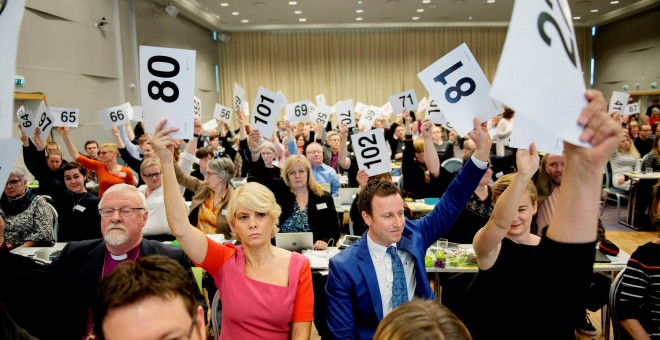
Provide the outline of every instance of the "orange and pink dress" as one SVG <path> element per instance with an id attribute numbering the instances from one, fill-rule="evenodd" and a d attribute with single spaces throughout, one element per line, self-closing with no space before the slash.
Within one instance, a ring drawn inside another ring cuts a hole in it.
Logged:
<path id="1" fill-rule="evenodd" d="M 269 339 L 290 339 L 292 322 L 312 322 L 314 317 L 314 301 L 310 265 L 309 260 L 303 255 L 294 252 L 291 257 L 289 267 L 288 286 L 282 286 L 265 283 L 248 278 L 245 274 L 245 265 L 246 261 L 242 246 L 222 245 L 207 238 L 208 248 L 206 257 L 199 266 L 206 270 L 214 279 L 219 292 L 222 304 L 222 330 L 219 339 L 250 339 L 254 338 Z"/>

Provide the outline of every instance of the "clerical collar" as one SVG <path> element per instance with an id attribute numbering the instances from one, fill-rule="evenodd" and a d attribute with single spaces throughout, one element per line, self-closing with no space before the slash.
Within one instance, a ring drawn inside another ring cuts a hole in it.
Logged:
<path id="1" fill-rule="evenodd" d="M 125 254 L 116 255 L 109 252 L 108 252 L 112 259 L 116 261 L 121 261 L 125 260 L 130 256 L 132 259 L 136 257 L 140 247 L 139 243 L 137 246 L 131 249 Z"/>

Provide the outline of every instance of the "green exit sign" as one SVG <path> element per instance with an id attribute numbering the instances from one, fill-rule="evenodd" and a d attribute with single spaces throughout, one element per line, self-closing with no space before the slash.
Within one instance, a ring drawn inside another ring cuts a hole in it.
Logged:
<path id="1" fill-rule="evenodd" d="M 25 77 L 23 76 L 16 75 L 15 80 L 15 86 L 20 87 L 24 86 L 25 82 Z"/>

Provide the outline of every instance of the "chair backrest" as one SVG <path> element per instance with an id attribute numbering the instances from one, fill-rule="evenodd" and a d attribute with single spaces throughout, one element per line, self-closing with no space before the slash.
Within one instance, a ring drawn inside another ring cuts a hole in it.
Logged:
<path id="1" fill-rule="evenodd" d="M 441 166 L 451 173 L 455 174 L 459 172 L 463 165 L 463 163 L 462 159 L 455 157 L 447 159 L 441 163 Z"/>
<path id="2" fill-rule="evenodd" d="M 605 173 L 606 179 L 606 185 L 608 189 L 613 187 L 612 176 L 612 167 L 610 162 L 609 160 L 606 164 L 606 169 Z"/>
<path id="3" fill-rule="evenodd" d="M 53 220 L 54 218 L 53 226 L 54 238 L 55 242 L 58 242 L 59 225 L 59 221 L 58 219 L 59 215 L 52 202 L 53 202 L 52 198 L 48 195 L 39 195 L 41 196 L 45 199 L 48 206 L 50 207 L 53 214 Z"/>
<path id="4" fill-rule="evenodd" d="M 613 339 L 616 340 L 622 339 L 621 334 L 622 330 L 620 325 L 616 307 L 617 297 L 622 279 L 624 275 L 625 269 L 619 272 L 613 281 L 611 285 L 608 302 L 608 307 L 610 311 L 609 315 L 610 314 L 613 331 Z"/>
<path id="5" fill-rule="evenodd" d="M 219 291 L 216 291 L 212 302 L 211 309 L 211 319 L 214 339 L 218 340 L 221 329 L 222 319 L 222 309 L 221 302 L 219 296 Z"/>

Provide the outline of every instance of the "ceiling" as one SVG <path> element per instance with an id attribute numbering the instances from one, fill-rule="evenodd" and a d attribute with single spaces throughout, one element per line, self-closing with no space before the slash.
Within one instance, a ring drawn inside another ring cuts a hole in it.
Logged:
<path id="1" fill-rule="evenodd" d="M 214 30 L 223 31 L 238 31 L 345 28 L 428 27 L 473 26 L 507 26 L 511 16 L 514 0 L 299 0 L 295 1 L 285 0 L 155 0 L 154 6 L 163 9 L 168 5 L 176 6 L 179 12 Z M 568 0 L 575 26 L 587 26 L 600 25 L 660 6 L 660 0 Z"/>

